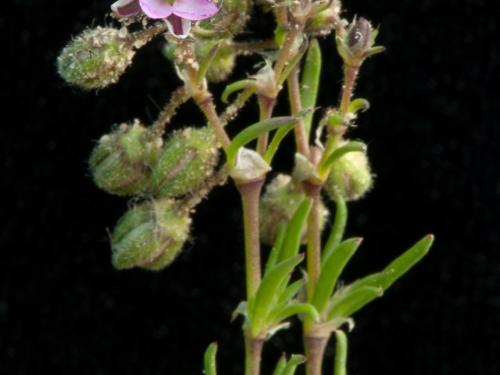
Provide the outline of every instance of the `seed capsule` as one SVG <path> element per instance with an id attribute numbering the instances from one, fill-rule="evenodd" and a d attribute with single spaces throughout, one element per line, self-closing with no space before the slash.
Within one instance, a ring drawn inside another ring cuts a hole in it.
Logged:
<path id="1" fill-rule="evenodd" d="M 167 199 L 145 202 L 131 208 L 118 222 L 111 236 L 112 256 L 112 263 L 115 268 L 122 270 L 136 267 L 154 271 L 160 270 L 171 264 L 181 250 L 188 237 L 191 221 L 187 210 L 180 209 L 175 201 Z"/>
<path id="2" fill-rule="evenodd" d="M 136 120 L 132 125 L 122 124 L 113 132 L 101 138 L 91 154 L 89 165 L 94 181 L 98 187 L 112 194 L 126 196 L 144 193 L 148 190 L 150 183 L 151 167 L 157 160 L 162 144 L 161 138 L 150 139 L 148 131 Z"/>
<path id="3" fill-rule="evenodd" d="M 287 224 L 293 216 L 301 203 L 306 197 L 300 185 L 295 183 L 290 176 L 281 174 L 274 178 L 272 182 L 267 186 L 266 190 L 261 199 L 260 220 L 260 228 L 261 240 L 268 245 L 272 245 L 276 239 L 278 229 L 281 224 Z M 320 226 L 322 231 L 329 213 L 327 209 L 321 202 L 320 217 Z M 306 239 L 306 228 L 304 228 L 302 242 L 305 243 Z"/>
<path id="4" fill-rule="evenodd" d="M 345 201 L 353 201 L 362 198 L 371 188 L 373 184 L 373 178 L 367 156 L 365 152 L 356 151 L 347 153 L 338 159 L 333 165 L 331 169 L 330 174 L 324 186 L 327 193 L 333 200 L 336 192 L 340 193 Z"/>
<path id="5" fill-rule="evenodd" d="M 69 83 L 78 86 L 83 89 L 87 90 L 103 88 L 117 82 L 120 77 L 131 63 L 135 53 L 134 47 L 130 35 L 126 29 L 118 29 L 107 27 L 99 27 L 86 30 L 71 41 L 61 52 L 57 60 L 57 67 L 59 75 Z"/>
<path id="6" fill-rule="evenodd" d="M 211 128 L 206 127 L 204 128 L 186 128 L 181 131 L 176 131 L 165 145 L 161 154 L 153 170 L 152 179 L 152 190 L 154 195 L 160 197 L 176 197 L 188 194 L 193 192 L 202 186 L 206 179 L 212 175 L 218 160 L 218 149 L 214 133 Z"/>

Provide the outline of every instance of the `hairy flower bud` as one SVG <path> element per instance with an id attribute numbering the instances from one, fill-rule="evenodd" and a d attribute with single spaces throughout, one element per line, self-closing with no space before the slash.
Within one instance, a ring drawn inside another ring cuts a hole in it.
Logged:
<path id="1" fill-rule="evenodd" d="M 260 210 L 260 232 L 262 241 L 266 244 L 272 245 L 276 239 L 278 229 L 281 224 L 288 224 L 288 223 L 303 200 L 306 196 L 302 189 L 300 184 L 294 182 L 289 175 L 278 174 L 267 187 L 265 192 L 262 196 Z M 328 210 L 321 202 L 320 217 L 320 228 L 323 229 L 328 215 Z M 305 243 L 306 239 L 306 228 L 303 229 L 302 242 Z"/>
<path id="2" fill-rule="evenodd" d="M 132 125 L 122 124 L 113 132 L 101 138 L 92 153 L 89 162 L 90 169 L 96 185 L 102 189 L 112 194 L 123 196 L 145 193 L 148 189 L 150 183 L 151 167 L 157 160 L 162 144 L 161 138 L 151 139 L 148 130 L 136 120 Z"/>
<path id="3" fill-rule="evenodd" d="M 330 34 L 335 28 L 343 24 L 344 21 L 340 18 L 341 5 L 339 0 L 333 0 L 328 8 L 316 14 L 310 18 L 306 26 L 306 32 L 310 34 L 315 35 L 322 36 Z"/>
<path id="4" fill-rule="evenodd" d="M 324 186 L 326 191 L 330 198 L 334 200 L 336 192 L 342 195 L 345 201 L 350 201 L 357 200 L 363 197 L 371 188 L 373 184 L 373 178 L 367 156 L 365 152 L 357 151 L 353 151 L 345 154 L 335 161 L 331 169 L 330 174 Z"/>
<path id="5" fill-rule="evenodd" d="M 345 64 L 349 66 L 358 66 L 362 64 L 365 59 L 371 56 L 384 51 L 383 47 L 374 45 L 379 30 L 373 28 L 369 21 L 362 17 L 358 19 L 354 19 L 345 31 L 336 37 L 337 45 L 337 49 Z"/>
<path id="6" fill-rule="evenodd" d="M 103 88 L 118 81 L 119 78 L 131 63 L 135 53 L 134 44 L 128 32 L 125 28 L 119 29 L 108 27 L 99 27 L 86 30 L 71 41 L 61 52 L 57 60 L 57 67 L 59 75 L 69 83 L 78 86 L 83 89 L 87 90 Z"/>
<path id="7" fill-rule="evenodd" d="M 144 202 L 131 208 L 118 222 L 111 236 L 112 254 L 112 262 L 114 267 L 118 269 L 128 269 L 136 267 L 154 271 L 160 270 L 171 264 L 181 250 L 188 237 L 191 221 L 187 210 L 180 209 L 175 201 L 167 199 Z"/>
<path id="8" fill-rule="evenodd" d="M 214 133 L 210 127 L 198 128 L 186 128 L 173 134 L 170 139 L 165 145 L 161 154 L 153 170 L 152 179 L 152 190 L 155 195 L 161 197 L 176 197 L 191 193 L 200 188 L 207 178 L 212 175 L 218 160 L 218 149 Z"/>

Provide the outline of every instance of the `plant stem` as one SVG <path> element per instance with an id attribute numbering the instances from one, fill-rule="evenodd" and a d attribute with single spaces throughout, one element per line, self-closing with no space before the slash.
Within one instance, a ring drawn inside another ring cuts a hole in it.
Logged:
<path id="1" fill-rule="evenodd" d="M 288 88 L 289 98 L 292 114 L 298 114 L 302 109 L 302 104 L 300 94 L 299 74 L 299 70 L 298 66 L 293 69 L 287 80 Z M 310 153 L 309 146 L 308 137 L 305 130 L 305 124 L 303 120 L 304 119 L 300 119 L 294 129 L 296 146 L 297 151 L 307 157 L 308 157 Z"/>
<path id="2" fill-rule="evenodd" d="M 260 369 L 262 352 L 264 341 L 263 339 L 254 338 L 250 338 L 246 337 L 245 340 L 245 375 L 260 375 Z"/>
<path id="3" fill-rule="evenodd" d="M 166 126 L 170 121 L 175 114 L 178 107 L 185 102 L 188 98 L 184 85 L 176 89 L 172 94 L 169 101 L 159 115 L 158 118 L 152 126 L 152 132 L 155 136 L 160 137 L 164 134 Z"/>
<path id="4" fill-rule="evenodd" d="M 308 218 L 307 237 L 307 265 L 306 263 L 308 277 L 307 292 L 308 301 L 311 301 L 319 278 L 321 266 L 321 239 L 320 224 L 321 196 L 320 194 L 322 186 L 320 185 L 312 184 L 306 181 L 304 184 L 304 189 L 307 196 L 313 200 L 313 204 Z"/>
<path id="5" fill-rule="evenodd" d="M 264 51 L 262 50 L 274 49 L 277 47 L 274 38 L 269 39 L 256 41 L 242 42 L 233 42 L 231 45 L 236 53 L 243 54 L 249 54 Z"/>
<path id="6" fill-rule="evenodd" d="M 359 71 L 360 66 L 354 66 L 344 65 L 344 82 L 343 86 L 340 107 L 340 113 L 343 118 L 348 111 L 348 109 L 354 89 L 356 81 Z"/>
<path id="7" fill-rule="evenodd" d="M 276 101 L 276 99 L 262 95 L 258 95 L 258 99 L 260 114 L 260 121 L 262 121 L 270 118 L 272 115 Z M 258 138 L 257 147 L 257 152 L 262 156 L 264 156 L 268 145 L 269 133 L 265 133 Z"/>
<path id="8" fill-rule="evenodd" d="M 322 375 L 322 366 L 324 355 L 325 349 L 328 341 L 328 337 L 315 337 L 307 336 L 305 332 L 304 335 L 305 353 L 307 358 L 306 365 L 306 375 Z"/>
<path id="9" fill-rule="evenodd" d="M 235 182 L 240 193 L 242 202 L 244 226 L 245 257 L 246 273 L 247 301 L 253 298 L 260 283 L 261 277 L 260 242 L 259 213 L 260 195 L 265 179 L 261 179 L 248 182 Z"/>

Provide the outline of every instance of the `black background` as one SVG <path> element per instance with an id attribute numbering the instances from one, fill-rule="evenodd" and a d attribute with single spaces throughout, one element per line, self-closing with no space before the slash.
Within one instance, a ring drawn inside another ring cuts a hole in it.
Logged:
<path id="1" fill-rule="evenodd" d="M 109 1 L 30 0 L 4 2 L 0 20 L 2 61 L 0 93 L 4 109 L 0 128 L 3 200 L 0 245 L 0 374 L 200 374 L 203 350 L 212 340 L 220 341 L 220 374 L 241 374 L 242 348 L 238 322 L 230 324 L 230 313 L 244 296 L 240 213 L 237 194 L 232 186 L 220 187 L 197 210 L 191 242 L 173 266 L 159 274 L 138 271 L 118 272 L 111 268 L 106 228 L 111 228 L 127 206 L 126 201 L 97 190 L 88 174 L 86 160 L 94 142 L 114 124 L 137 117 L 150 123 L 179 80 L 160 54 L 160 41 L 142 50 L 119 84 L 97 94 L 78 91 L 65 85 L 56 75 L 54 60 L 66 42 L 90 24 L 105 24 Z M 381 25 L 380 41 L 388 52 L 369 61 L 363 69 L 357 93 L 371 101 L 372 109 L 361 117 L 359 128 L 351 135 L 368 141 L 377 185 L 365 200 L 351 205 L 350 235 L 363 235 L 366 241 L 345 274 L 347 281 L 379 268 L 421 236 L 432 231 L 438 239 L 426 260 L 378 301 L 356 316 L 357 327 L 350 335 L 350 374 L 500 374 L 500 275 L 498 219 L 500 196 L 498 94 L 500 60 L 498 42 L 500 8 L 494 0 L 344 1 L 349 15 L 360 14 Z M 323 106 L 337 101 L 341 72 L 331 39 L 323 40 L 325 71 L 320 100 Z M 301 352 L 297 322 L 290 331 L 279 333 L 266 347 L 264 367 L 267 373 L 282 351 Z M 202 123 L 195 107 L 187 104 L 176 119 L 175 124 Z M 243 77 L 257 60 L 241 58 L 242 67 L 232 77 Z M 262 17 L 252 25 L 262 35 L 268 33 L 266 19 Z M 280 154 L 280 169 L 286 171 L 291 154 Z M 247 122 L 256 117 L 251 110 L 242 114 Z M 331 348 L 325 373 L 331 373 Z"/>

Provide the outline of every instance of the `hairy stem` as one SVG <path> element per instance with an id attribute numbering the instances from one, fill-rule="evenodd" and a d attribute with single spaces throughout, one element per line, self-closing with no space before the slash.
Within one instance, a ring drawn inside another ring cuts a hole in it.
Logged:
<path id="1" fill-rule="evenodd" d="M 260 375 L 260 370 L 262 351 L 264 343 L 264 339 L 251 338 L 245 337 L 245 375 Z"/>
<path id="2" fill-rule="evenodd" d="M 359 71 L 359 66 L 352 66 L 346 65 L 344 68 L 344 81 L 342 89 L 341 101 L 340 106 L 340 112 L 341 116 L 347 115 L 349 105 L 352 97 L 356 81 Z"/>
<path id="3" fill-rule="evenodd" d="M 307 265 L 306 263 L 308 277 L 307 290 L 307 295 L 308 301 L 311 301 L 319 278 L 321 265 L 321 236 L 320 225 L 321 195 L 320 195 L 322 186 L 305 182 L 304 185 L 304 189 L 308 197 L 309 197 L 314 201 L 308 218 L 307 235 Z"/>
<path id="4" fill-rule="evenodd" d="M 259 213 L 260 195 L 265 179 L 262 179 L 246 182 L 236 184 L 241 196 L 243 212 L 244 228 L 245 255 L 246 273 L 247 301 L 253 298 L 261 280 L 260 240 L 259 225 Z"/>
<path id="5" fill-rule="evenodd" d="M 299 74 L 299 70 L 298 66 L 293 69 L 287 80 L 290 105 L 292 114 L 297 114 L 302 110 L 302 106 L 300 94 Z M 297 151 L 307 157 L 308 157 L 310 152 L 309 147 L 308 137 L 305 130 L 305 124 L 303 120 L 304 119 L 300 119 L 294 129 L 296 146 Z"/>
<path id="6" fill-rule="evenodd" d="M 328 337 L 314 337 L 308 336 L 305 332 L 304 341 L 305 349 L 305 353 L 307 358 L 306 365 L 306 375 L 322 375 L 322 367 L 325 350 L 328 341 Z"/>
<path id="7" fill-rule="evenodd" d="M 152 132 L 154 136 L 160 137 L 164 134 L 166 126 L 169 123 L 176 112 L 178 107 L 185 102 L 188 98 L 185 87 L 181 86 L 176 89 L 172 94 L 169 101 L 159 115 L 158 118 L 152 126 Z"/>
<path id="8" fill-rule="evenodd" d="M 231 46 L 233 47 L 235 52 L 241 54 L 248 54 L 270 49 L 274 49 L 277 47 L 274 38 L 269 39 L 256 41 L 242 42 L 233 42 Z"/>
<path id="9" fill-rule="evenodd" d="M 276 101 L 276 99 L 262 95 L 258 95 L 258 99 L 260 114 L 260 121 L 262 121 L 270 118 L 272 115 Z M 263 157 L 265 153 L 268 145 L 269 133 L 265 133 L 258 138 L 257 147 L 257 152 Z"/>

